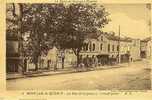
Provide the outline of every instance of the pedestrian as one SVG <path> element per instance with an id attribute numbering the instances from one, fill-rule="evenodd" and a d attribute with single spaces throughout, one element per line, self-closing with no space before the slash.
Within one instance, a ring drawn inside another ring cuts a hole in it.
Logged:
<path id="1" fill-rule="evenodd" d="M 114 56 L 112 54 L 111 59 L 111 67 L 113 65 L 114 61 Z"/>
<path id="2" fill-rule="evenodd" d="M 98 65 L 98 59 L 96 55 L 95 57 L 95 67 L 99 66 Z"/>
<path id="3" fill-rule="evenodd" d="M 90 57 L 89 56 L 88 67 L 91 67 L 92 65 L 92 58 Z"/>
<path id="4" fill-rule="evenodd" d="M 83 67 L 84 66 L 83 61 L 82 55 L 80 55 L 78 59 L 79 59 L 78 62 L 78 71 L 81 71 Z"/>
<path id="5" fill-rule="evenodd" d="M 85 65 L 88 70 L 90 63 L 90 59 L 88 55 L 87 55 L 85 59 Z"/>
<path id="6" fill-rule="evenodd" d="M 79 60 L 80 67 L 82 67 L 83 61 L 82 55 L 80 55 Z"/>
<path id="7" fill-rule="evenodd" d="M 85 68 L 86 66 L 86 57 L 84 57 L 83 61 Z"/>
<path id="8" fill-rule="evenodd" d="M 51 59 L 50 61 L 48 58 L 47 63 L 47 69 L 50 70 Z"/>
<path id="9" fill-rule="evenodd" d="M 93 55 L 90 62 L 91 62 L 92 67 L 95 67 L 95 56 Z"/>

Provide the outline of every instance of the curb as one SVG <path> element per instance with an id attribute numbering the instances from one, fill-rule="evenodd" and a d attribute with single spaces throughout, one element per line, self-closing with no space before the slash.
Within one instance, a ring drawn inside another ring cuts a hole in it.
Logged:
<path id="1" fill-rule="evenodd" d="M 125 66 L 118 65 L 117 67 L 108 67 L 108 66 L 104 68 L 103 67 L 101 68 L 93 69 L 78 71 L 77 70 L 71 71 L 64 71 L 66 72 L 62 71 L 64 72 L 60 71 L 62 72 L 50 73 L 43 73 L 42 71 L 42 74 L 34 74 L 28 75 L 24 75 L 20 77 L 6 78 L 6 80 L 11 80 L 25 78 L 30 78 L 35 77 L 46 76 L 59 75 L 64 74 L 77 73 L 88 72 L 93 71 L 106 70 L 114 68 L 118 68 L 127 67 Z"/>

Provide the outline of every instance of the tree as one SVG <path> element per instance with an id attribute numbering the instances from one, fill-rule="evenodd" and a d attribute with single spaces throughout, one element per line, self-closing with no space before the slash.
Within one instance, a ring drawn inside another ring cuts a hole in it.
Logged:
<path id="1" fill-rule="evenodd" d="M 19 40 L 24 42 L 22 42 L 23 46 L 24 44 L 22 52 L 24 56 L 28 56 L 32 57 L 36 67 L 36 71 L 38 68 L 38 59 L 40 55 L 41 57 L 41 52 L 46 51 L 48 50 L 50 45 L 54 45 L 57 47 L 61 47 L 59 48 L 63 50 L 68 49 L 72 49 L 77 57 L 77 65 L 79 62 L 79 54 L 83 45 L 85 39 L 87 35 L 91 34 L 96 33 L 98 29 L 100 29 L 104 27 L 104 25 L 108 24 L 109 20 L 108 17 L 107 19 L 108 14 L 103 6 L 98 7 L 100 6 L 85 4 L 71 4 L 67 5 L 61 4 L 19 4 L 21 9 L 20 12 L 21 12 L 21 16 L 20 16 L 18 21 L 20 22 L 19 26 L 20 32 L 23 34 L 19 37 L 26 37 L 26 39 L 21 39 Z"/>
<path id="2" fill-rule="evenodd" d="M 109 15 L 108 12 L 106 12 L 104 7 L 102 6 L 99 7 L 95 5 L 83 4 L 69 4 L 66 8 L 65 15 L 64 24 L 61 29 L 60 34 L 56 34 L 59 35 L 55 38 L 57 38 L 57 42 L 60 46 L 61 48 L 68 49 L 72 49 L 77 57 L 77 67 L 79 63 L 79 54 L 84 43 L 84 41 L 87 35 L 96 33 L 98 29 L 102 29 L 107 23 L 108 25 L 109 19 L 106 17 Z"/>
<path id="3" fill-rule="evenodd" d="M 25 54 L 29 54 L 31 55 L 26 55 L 32 57 L 36 67 L 36 71 L 38 68 L 38 59 L 41 55 L 41 53 L 48 50 L 50 45 L 55 45 L 56 43 L 56 41 L 55 41 L 58 35 L 57 34 L 61 32 L 60 28 L 63 22 L 63 18 L 65 6 L 62 4 L 24 4 L 22 23 L 23 27 L 24 34 L 26 37 L 28 33 L 28 36 L 26 42 L 25 41 L 26 45 L 24 51 Z M 49 40 L 49 45 L 48 43 Z"/>
<path id="4" fill-rule="evenodd" d="M 44 9 L 42 4 L 24 4 L 23 7 L 23 13 L 22 17 L 23 16 L 21 20 L 22 20 L 22 25 L 24 36 L 28 36 L 26 38 L 26 42 L 23 43 L 26 43 L 26 50 L 24 47 L 24 56 L 28 56 L 32 57 L 33 60 L 32 60 L 35 65 L 35 70 L 38 70 L 38 59 L 41 54 L 42 48 L 43 45 L 44 47 L 43 40 L 44 42 L 44 37 L 45 29 L 44 31 L 45 23 L 45 15 L 44 13 L 45 9 Z"/>

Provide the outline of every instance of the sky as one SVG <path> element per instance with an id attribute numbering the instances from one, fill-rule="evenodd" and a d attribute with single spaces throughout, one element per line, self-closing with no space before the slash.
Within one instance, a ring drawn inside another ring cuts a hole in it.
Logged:
<path id="1" fill-rule="evenodd" d="M 148 23 L 148 21 L 150 17 L 150 11 L 147 9 L 146 4 L 105 4 L 104 6 L 106 9 L 110 14 L 109 18 L 111 19 L 111 23 L 110 21 L 109 24 L 107 24 L 103 30 L 104 31 L 112 31 L 116 32 L 116 36 L 118 34 L 119 26 L 120 24 L 120 30 L 121 36 L 127 36 L 129 37 L 143 39 L 150 36 L 149 28 Z"/>
<path id="2" fill-rule="evenodd" d="M 105 27 L 105 28 L 101 30 L 108 32 L 113 31 L 118 35 L 118 28 L 120 24 L 120 30 L 121 36 L 127 36 L 129 37 L 143 39 L 150 36 L 149 28 L 148 23 L 149 20 L 151 16 L 150 10 L 147 9 L 146 4 L 103 4 L 103 5 L 106 9 L 106 11 L 110 13 L 109 17 L 111 20 Z"/>

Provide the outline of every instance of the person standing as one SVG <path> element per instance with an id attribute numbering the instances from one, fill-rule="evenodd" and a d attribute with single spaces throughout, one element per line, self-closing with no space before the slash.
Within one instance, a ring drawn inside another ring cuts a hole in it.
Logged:
<path id="1" fill-rule="evenodd" d="M 94 67 L 95 67 L 95 56 L 93 55 L 90 62 L 91 62 L 91 66 Z"/>
<path id="2" fill-rule="evenodd" d="M 82 68 L 84 67 L 84 60 L 82 56 L 83 55 L 80 55 L 79 60 L 79 67 Z"/>
<path id="3" fill-rule="evenodd" d="M 62 65 L 62 69 L 64 69 L 64 65 L 65 55 L 64 51 L 62 51 L 61 54 Z"/>
<path id="4" fill-rule="evenodd" d="M 88 54 L 85 59 L 85 65 L 87 69 L 89 68 L 90 60 Z"/>
<path id="5" fill-rule="evenodd" d="M 96 55 L 95 57 L 95 67 L 99 66 L 98 65 L 98 59 Z"/>

